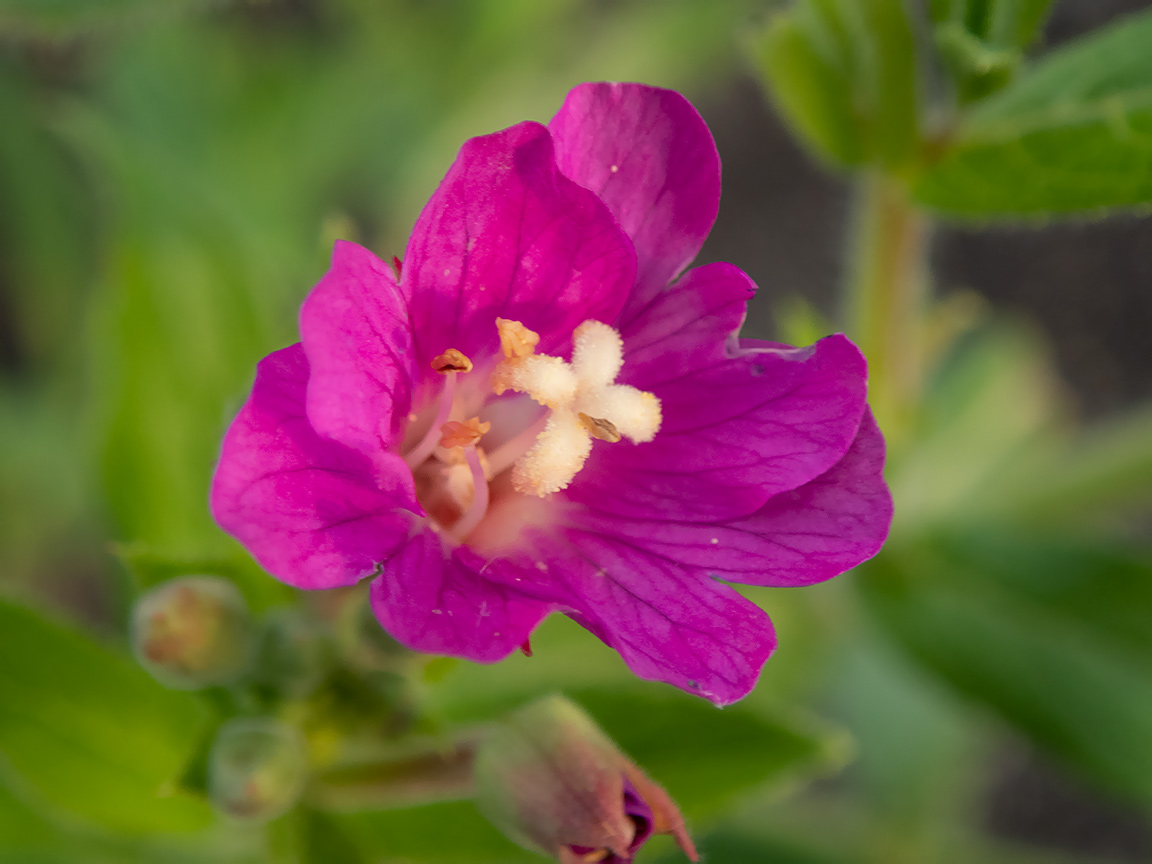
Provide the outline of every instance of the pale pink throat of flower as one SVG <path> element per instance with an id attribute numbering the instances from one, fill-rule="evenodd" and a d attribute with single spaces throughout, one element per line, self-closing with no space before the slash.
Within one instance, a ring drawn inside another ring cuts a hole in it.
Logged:
<path id="1" fill-rule="evenodd" d="M 508 391 L 521 392 L 548 410 L 540 419 L 504 438 L 500 446 L 486 454 L 480 442 L 492 426 L 475 416 L 463 420 L 452 417 L 457 405 L 457 377 L 473 370 L 472 360 L 453 348 L 433 359 L 431 367 L 444 376 L 436 414 L 423 438 L 404 457 L 406 462 L 425 482 L 440 503 L 433 518 L 457 541 L 463 540 L 483 519 L 489 504 L 488 482 L 510 468 L 511 488 L 520 493 L 545 497 L 568 486 L 590 457 L 593 438 L 614 444 L 625 437 L 637 444 L 651 441 L 661 427 L 661 402 L 652 394 L 615 382 L 623 364 L 623 343 L 618 332 L 602 322 L 587 320 L 574 329 L 572 360 L 535 353 L 540 336 L 517 321 L 496 318 L 503 356 L 491 373 L 488 396 L 499 396 Z"/>

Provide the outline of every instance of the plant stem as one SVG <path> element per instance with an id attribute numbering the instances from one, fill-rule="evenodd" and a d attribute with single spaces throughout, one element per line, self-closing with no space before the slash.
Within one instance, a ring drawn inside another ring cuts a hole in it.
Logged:
<path id="1" fill-rule="evenodd" d="M 869 361 L 870 402 L 886 435 L 899 439 L 912 418 L 920 393 L 923 375 L 924 324 L 927 308 L 929 284 L 928 258 L 932 221 L 911 203 L 901 180 L 873 171 L 860 178 L 853 220 L 845 292 L 846 316 L 850 335 L 858 342 Z"/>

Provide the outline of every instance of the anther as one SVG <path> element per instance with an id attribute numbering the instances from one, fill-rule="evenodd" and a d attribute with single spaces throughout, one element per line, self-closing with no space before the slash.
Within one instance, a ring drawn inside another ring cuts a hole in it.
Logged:
<path id="1" fill-rule="evenodd" d="M 441 425 L 441 433 L 440 446 L 447 448 L 472 446 L 485 434 L 490 430 L 491 426 L 490 422 L 481 422 L 477 416 L 463 422 L 455 421 L 448 421 Z"/>
<path id="2" fill-rule="evenodd" d="M 622 436 L 615 425 L 607 419 L 592 417 L 585 413 L 579 412 L 578 417 L 591 436 L 596 439 L 615 443 L 621 440 Z"/>
<path id="3" fill-rule="evenodd" d="M 505 357 L 510 359 L 527 357 L 533 355 L 540 339 L 539 334 L 525 327 L 521 322 L 509 319 L 497 318 L 495 322 L 498 330 L 502 351 Z"/>
<path id="4" fill-rule="evenodd" d="M 473 363 L 469 358 L 457 349 L 449 349 L 431 361 L 431 367 L 437 372 L 444 374 L 451 372 L 459 372 L 466 373 L 472 371 Z"/>

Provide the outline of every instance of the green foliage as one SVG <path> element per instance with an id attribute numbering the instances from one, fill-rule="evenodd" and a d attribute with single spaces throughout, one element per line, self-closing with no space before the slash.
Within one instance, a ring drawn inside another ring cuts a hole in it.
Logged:
<path id="1" fill-rule="evenodd" d="M 988 705 L 1034 740 L 1105 783 L 1152 804 L 1152 745 L 1146 729 L 1152 706 L 1152 637 L 1146 624 L 1152 615 L 1152 558 L 1040 537 L 1000 536 L 986 531 L 967 534 L 944 534 L 886 555 L 865 569 L 865 597 L 888 631 L 913 655 L 963 693 Z"/>
<path id="2" fill-rule="evenodd" d="M 1145 204 L 1152 201 L 1152 54 L 1147 50 L 1152 38 L 1152 13 L 1143 13 L 1083 38 L 1044 57 L 1009 86 L 979 104 L 960 121 L 938 161 L 916 178 L 912 194 L 923 204 L 950 214 L 974 217 L 1033 216 L 1079 212 Z"/>
<path id="3" fill-rule="evenodd" d="M 975 38 L 1001 48 L 1026 47 L 1035 39 L 1053 4 L 1053 0 L 930 0 L 929 9 L 933 21 L 939 25 L 950 24 L 958 26 Z"/>
<path id="4" fill-rule="evenodd" d="M 735 706 L 721 712 L 693 697 L 663 688 L 631 688 L 627 691 L 577 691 L 570 694 L 635 762 L 669 790 L 685 814 L 700 820 L 720 813 L 741 792 L 766 785 L 778 787 L 834 770 L 848 761 L 852 746 L 843 733 Z"/>
<path id="5" fill-rule="evenodd" d="M 94 28 L 105 28 L 162 15 L 166 16 L 192 8 L 207 6 L 220 0 L 0 0 L 0 30 L 21 35 L 60 38 L 70 37 Z"/>
<path id="6" fill-rule="evenodd" d="M 128 659 L 47 621 L 33 612 L 0 600 L 0 750 L 18 788 L 27 788 L 37 799 L 94 823 L 125 832 L 181 831 L 202 826 L 209 815 L 206 806 L 174 795 L 174 784 L 208 715 L 196 697 L 163 689 Z"/>
<path id="7" fill-rule="evenodd" d="M 765 86 L 786 120 L 817 155 L 842 168 L 873 161 L 895 171 L 905 167 L 915 156 L 918 122 L 918 72 L 911 26 L 902 0 L 805 0 L 776 15 L 752 42 L 752 53 Z"/>

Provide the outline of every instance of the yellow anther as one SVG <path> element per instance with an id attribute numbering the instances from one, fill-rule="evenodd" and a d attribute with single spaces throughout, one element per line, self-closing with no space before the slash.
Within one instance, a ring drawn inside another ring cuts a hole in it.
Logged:
<path id="1" fill-rule="evenodd" d="M 477 416 L 463 422 L 449 421 L 441 426 L 442 436 L 440 442 L 440 446 L 447 448 L 472 446 L 485 434 L 490 430 L 491 426 L 490 422 L 480 422 Z"/>
<path id="2" fill-rule="evenodd" d="M 473 363 L 469 358 L 457 349 L 450 349 L 434 358 L 430 365 L 437 372 L 444 374 L 451 372 L 461 372 L 466 373 L 472 371 Z"/>
<path id="3" fill-rule="evenodd" d="M 540 339 L 539 334 L 525 327 L 521 322 L 497 317 L 496 322 L 503 354 L 507 358 L 521 358 L 533 355 Z"/>
<path id="4" fill-rule="evenodd" d="M 578 417 L 593 438 L 614 443 L 620 441 L 622 437 L 616 426 L 610 421 L 605 419 L 592 417 L 585 413 L 579 412 Z"/>

